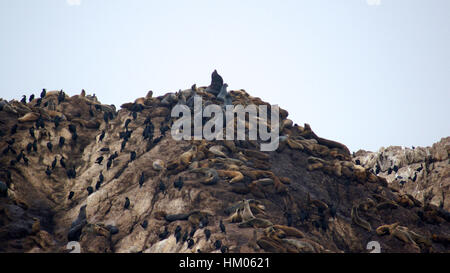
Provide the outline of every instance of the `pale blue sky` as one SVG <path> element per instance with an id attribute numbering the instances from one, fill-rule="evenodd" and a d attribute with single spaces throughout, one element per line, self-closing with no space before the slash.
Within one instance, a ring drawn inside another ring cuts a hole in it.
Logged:
<path id="1" fill-rule="evenodd" d="M 192 0 L 186 1 L 110 0 L 0 0 L 0 97 L 7 99 L 20 99 L 21 95 L 39 94 L 42 88 L 49 90 L 63 89 L 71 95 L 78 94 L 83 87 L 89 93 L 95 93 L 103 103 L 119 105 L 145 95 L 149 89 L 157 95 L 188 88 L 195 82 L 199 86 L 209 84 L 211 72 L 216 68 L 232 90 L 242 88 L 254 95 L 288 110 L 293 121 L 298 124 L 309 123 L 318 135 L 345 143 L 353 152 L 359 149 L 376 150 L 382 145 L 427 146 L 450 134 L 450 0 L 380 0 L 380 5 L 369 5 L 367 0 L 252 1 L 246 0 L 233 1 Z"/>

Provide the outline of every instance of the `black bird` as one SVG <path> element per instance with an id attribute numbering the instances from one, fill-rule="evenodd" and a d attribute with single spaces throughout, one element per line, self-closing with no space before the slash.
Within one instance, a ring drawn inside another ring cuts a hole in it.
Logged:
<path id="1" fill-rule="evenodd" d="M 23 104 L 26 104 L 26 95 L 23 95 L 21 101 Z"/>
<path id="2" fill-rule="evenodd" d="M 31 94 L 29 98 L 29 102 L 30 102 L 34 99 L 35 95 L 33 94 Z"/>
<path id="3" fill-rule="evenodd" d="M 53 146 L 51 142 L 48 142 L 47 145 L 48 150 L 52 152 L 52 150 Z"/>
<path id="4" fill-rule="evenodd" d="M 389 168 L 388 170 L 388 174 L 389 176 L 392 172 L 392 168 Z"/>
<path id="5" fill-rule="evenodd" d="M 61 118 L 58 116 L 56 116 L 53 120 L 53 121 L 55 125 L 55 129 L 58 128 L 61 121 Z"/>
<path id="6" fill-rule="evenodd" d="M 214 244 L 214 247 L 217 249 L 221 248 L 222 244 L 223 243 L 219 240 L 216 240 Z"/>
<path id="7" fill-rule="evenodd" d="M 10 162 L 10 166 L 14 166 L 17 162 L 16 160 L 11 160 Z"/>
<path id="8" fill-rule="evenodd" d="M 93 189 L 91 186 L 87 187 L 88 195 L 88 196 L 93 193 L 94 190 Z"/>
<path id="9" fill-rule="evenodd" d="M 11 129 L 11 135 L 14 135 L 17 131 L 18 125 L 16 124 L 15 123 Z"/>
<path id="10" fill-rule="evenodd" d="M 154 139 L 153 141 L 153 145 L 155 145 L 160 142 L 160 141 L 163 137 L 163 135 L 160 135 L 160 136 Z"/>
<path id="11" fill-rule="evenodd" d="M 99 189 L 101 186 L 102 182 L 101 181 L 97 181 L 96 185 L 95 186 L 96 190 L 100 190 Z"/>
<path id="12" fill-rule="evenodd" d="M 109 152 L 110 151 L 109 147 L 104 147 L 99 150 L 102 152 Z"/>
<path id="13" fill-rule="evenodd" d="M 168 234 L 169 236 L 169 230 L 168 232 L 167 226 L 166 226 L 163 232 L 159 234 L 159 238 L 162 240 L 166 238 L 167 238 Z"/>
<path id="14" fill-rule="evenodd" d="M 107 164 L 107 170 L 109 170 L 112 164 L 112 159 L 108 159 Z"/>
<path id="15" fill-rule="evenodd" d="M 132 114 L 133 120 L 136 120 L 137 116 L 137 112 L 134 112 L 133 110 Z"/>
<path id="16" fill-rule="evenodd" d="M 204 232 L 206 239 L 206 241 L 208 241 L 211 235 L 211 231 L 209 229 L 205 229 Z"/>
<path id="17" fill-rule="evenodd" d="M 188 236 L 188 231 L 186 230 L 182 238 L 182 241 L 185 242 L 187 240 Z"/>
<path id="18" fill-rule="evenodd" d="M 191 249 L 195 243 L 193 239 L 191 237 L 188 241 L 188 248 Z"/>
<path id="19" fill-rule="evenodd" d="M 108 114 L 105 112 L 103 116 L 103 118 L 106 124 L 107 122 L 108 124 Z"/>
<path id="20" fill-rule="evenodd" d="M 149 116 L 147 117 L 146 118 L 144 122 L 144 125 L 150 124 L 151 122 L 151 117 Z"/>
<path id="21" fill-rule="evenodd" d="M 100 165 L 101 165 L 102 159 L 103 161 L 103 156 L 101 156 L 97 158 L 95 162 L 96 163 Z"/>
<path id="22" fill-rule="evenodd" d="M 135 151 L 131 151 L 130 156 L 130 162 L 136 159 L 136 152 Z"/>
<path id="23" fill-rule="evenodd" d="M 128 130 L 128 126 L 131 121 L 131 119 L 127 119 L 125 122 L 125 126 L 126 130 Z"/>
<path id="24" fill-rule="evenodd" d="M 28 166 L 29 159 L 24 155 L 22 157 L 25 165 Z"/>
<path id="25" fill-rule="evenodd" d="M 102 132 L 99 138 L 99 141 L 102 142 L 102 141 L 105 136 L 105 130 L 102 130 Z"/>
<path id="26" fill-rule="evenodd" d="M 7 144 L 9 145 L 13 145 L 15 142 L 15 138 L 11 138 L 11 139 L 6 141 Z"/>
<path id="27" fill-rule="evenodd" d="M 109 121 L 110 120 L 113 120 L 114 118 L 114 116 L 112 112 L 107 112 L 108 116 Z"/>
<path id="28" fill-rule="evenodd" d="M 125 200 L 124 209 L 128 209 L 130 205 L 130 201 L 128 197 L 126 197 Z"/>
<path id="29" fill-rule="evenodd" d="M 58 94 L 58 105 L 62 102 L 63 102 L 65 98 L 65 95 L 62 89 Z"/>
<path id="30" fill-rule="evenodd" d="M 178 243 L 180 241 L 182 234 L 181 236 L 181 231 L 177 231 L 179 232 L 175 232 L 174 235 L 176 239 L 176 243 Z"/>
<path id="31" fill-rule="evenodd" d="M 118 154 L 116 150 L 114 153 L 115 154 L 113 154 L 108 158 L 112 160 L 113 160 L 118 157 Z"/>
<path id="32" fill-rule="evenodd" d="M 50 176 L 52 173 L 48 165 L 47 168 L 45 172 L 47 176 Z"/>
<path id="33" fill-rule="evenodd" d="M 177 177 L 179 178 L 175 180 L 174 183 L 174 187 L 179 189 L 180 191 L 183 186 L 183 179 L 181 177 Z"/>
<path id="34" fill-rule="evenodd" d="M 224 224 L 223 223 L 221 219 L 220 222 L 219 226 L 221 230 L 221 232 L 226 234 L 226 229 Z"/>
<path id="35" fill-rule="evenodd" d="M 14 150 L 15 149 L 11 147 L 13 146 L 8 145 L 9 152 L 10 151 L 15 155 L 18 153 Z"/>
<path id="36" fill-rule="evenodd" d="M 78 135 L 76 132 L 72 134 L 72 139 L 74 142 L 75 143 L 76 143 L 78 136 Z"/>
<path id="37" fill-rule="evenodd" d="M 143 184 L 145 180 L 145 177 L 144 172 L 142 172 L 140 177 L 139 182 L 140 187 L 142 187 Z"/>
<path id="38" fill-rule="evenodd" d="M 35 107 L 39 107 L 41 105 L 42 99 L 40 98 L 38 98 L 36 102 Z M 47 101 L 46 103 L 48 103 Z"/>
<path id="39" fill-rule="evenodd" d="M 175 234 L 176 233 L 181 231 L 181 228 L 178 224 L 175 230 Z"/>
<path id="40" fill-rule="evenodd" d="M 34 140 L 35 138 L 34 127 L 30 127 L 29 130 L 30 135 Z"/>
<path id="41" fill-rule="evenodd" d="M 226 246 L 222 246 L 221 249 L 222 254 L 223 253 L 227 253 L 228 251 L 228 247 Z"/>
<path id="42" fill-rule="evenodd" d="M 162 180 L 160 180 L 159 186 L 159 190 L 162 192 L 164 192 L 166 189 L 166 187 Z"/>
<path id="43" fill-rule="evenodd" d="M 65 142 L 65 138 L 62 136 L 60 136 L 59 141 L 59 147 L 62 148 Z"/>
<path id="44" fill-rule="evenodd" d="M 72 124 L 69 124 L 68 126 L 69 130 L 72 134 L 75 133 L 76 133 L 76 126 Z"/>
<path id="45" fill-rule="evenodd" d="M 102 171 L 100 171 L 99 180 L 101 184 L 104 180 L 104 177 L 102 173 Z"/>
<path id="46" fill-rule="evenodd" d="M 44 98 L 46 95 L 46 89 L 43 89 L 41 93 L 40 94 L 40 98 Z"/>
<path id="47" fill-rule="evenodd" d="M 74 194 L 74 192 L 72 191 L 69 193 L 68 200 L 71 200 L 73 198 Z"/>
<path id="48" fill-rule="evenodd" d="M 330 209 L 330 216 L 333 218 L 337 217 L 336 216 L 337 210 L 335 206 L 331 204 L 329 207 Z"/>
<path id="49" fill-rule="evenodd" d="M 33 151 L 36 152 L 37 152 L 37 140 L 34 140 L 33 145 L 32 143 Z"/>
<path id="50" fill-rule="evenodd" d="M 52 166 L 52 170 L 56 167 L 57 161 L 57 157 L 55 156 L 51 166 Z"/>
<path id="51" fill-rule="evenodd" d="M 61 166 L 65 169 L 66 169 L 66 165 L 64 159 L 65 158 L 61 156 L 60 163 Z"/>
<path id="52" fill-rule="evenodd" d="M 22 160 L 23 154 L 23 149 L 22 149 L 16 158 L 16 161 L 19 162 L 20 162 L 21 158 Z"/>
<path id="53" fill-rule="evenodd" d="M 194 226 L 192 226 L 192 229 L 189 235 L 189 237 L 193 237 L 196 231 L 196 227 Z"/>
<path id="54" fill-rule="evenodd" d="M 393 170 L 395 172 L 399 171 L 398 170 L 398 166 L 394 165 Z"/>
<path id="55" fill-rule="evenodd" d="M 355 161 L 356 165 L 361 165 L 361 163 L 359 159 L 358 159 Z"/>
<path id="56" fill-rule="evenodd" d="M 148 222 L 149 221 L 145 220 L 141 223 L 142 228 L 145 229 L 148 227 Z"/>
<path id="57" fill-rule="evenodd" d="M 30 153 L 32 149 L 33 145 L 32 143 L 28 143 L 26 147 L 27 153 Z"/>
<path id="58" fill-rule="evenodd" d="M 125 146 L 127 142 L 127 141 L 128 140 L 124 139 L 121 144 L 121 151 L 120 149 L 121 153 L 125 147 Z"/>

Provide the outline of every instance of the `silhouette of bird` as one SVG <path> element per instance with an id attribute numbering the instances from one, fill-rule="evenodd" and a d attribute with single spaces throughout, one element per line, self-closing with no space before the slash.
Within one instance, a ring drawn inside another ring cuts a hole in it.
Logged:
<path id="1" fill-rule="evenodd" d="M 223 223 L 221 219 L 220 222 L 219 226 L 221 230 L 221 232 L 226 234 L 226 229 L 224 224 Z"/>
<path id="2" fill-rule="evenodd" d="M 97 158 L 95 162 L 96 163 L 100 165 L 101 165 L 101 163 L 103 160 L 103 156 L 101 156 Z"/>
<path id="3" fill-rule="evenodd" d="M 128 197 L 125 197 L 125 200 L 124 209 L 128 209 L 130 205 L 130 201 Z"/>
<path id="4" fill-rule="evenodd" d="M 183 186 L 183 179 L 181 177 L 177 177 L 179 178 L 175 180 L 174 183 L 174 187 L 179 189 L 180 191 Z"/>
<path id="5" fill-rule="evenodd" d="M 211 235 L 211 231 L 209 229 L 205 229 L 204 232 L 206 239 L 206 241 L 208 241 Z"/>
<path id="6" fill-rule="evenodd" d="M 143 184 L 145 180 L 145 177 L 144 172 L 142 172 L 140 177 L 139 182 L 140 187 L 142 187 Z"/>
<path id="7" fill-rule="evenodd" d="M 52 152 L 52 150 L 53 146 L 51 142 L 47 142 L 47 146 L 48 150 Z"/>
<path id="8" fill-rule="evenodd" d="M 125 126 L 126 130 L 128 130 L 128 126 L 131 121 L 131 119 L 127 119 L 125 122 Z"/>
<path id="9" fill-rule="evenodd" d="M 52 170 L 56 167 L 57 161 L 57 157 L 55 156 L 51 166 L 52 166 Z"/>
<path id="10" fill-rule="evenodd" d="M 73 198 L 74 194 L 74 192 L 72 191 L 69 193 L 68 200 L 71 200 Z"/>
<path id="11" fill-rule="evenodd" d="M 92 194 L 93 193 L 93 189 L 90 185 L 88 188 L 87 186 L 88 195 Z"/>
<path id="12" fill-rule="evenodd" d="M 102 182 L 101 181 L 97 181 L 96 185 L 95 186 L 96 190 L 100 190 L 99 189 L 101 186 Z"/>
<path id="13" fill-rule="evenodd" d="M 99 138 L 99 141 L 102 142 L 102 141 L 105 136 L 105 130 L 102 130 L 102 132 Z"/>
<path id="14" fill-rule="evenodd" d="M 99 180 L 101 184 L 104 180 L 104 177 L 102 173 L 102 171 L 100 171 Z"/>
<path id="15" fill-rule="evenodd" d="M 214 243 L 214 247 L 217 249 L 221 248 L 222 244 L 221 240 L 216 240 Z"/>
<path id="16" fill-rule="evenodd" d="M 65 158 L 61 156 L 60 163 L 61 166 L 65 169 L 66 169 L 66 165 L 64 159 Z"/>
<path id="17" fill-rule="evenodd" d="M 30 135 L 34 140 L 35 138 L 35 136 L 34 127 L 30 127 L 29 130 Z"/>
<path id="18" fill-rule="evenodd" d="M 142 228 L 145 229 L 146 229 L 148 225 L 148 221 L 146 220 L 144 220 L 141 224 Z"/>
<path id="19" fill-rule="evenodd" d="M 112 164 L 112 159 L 108 159 L 107 164 L 107 170 L 109 170 Z"/>
<path id="20" fill-rule="evenodd" d="M 52 173 L 48 165 L 47 168 L 45 172 L 47 176 L 50 176 Z"/>
<path id="21" fill-rule="evenodd" d="M 188 241 L 188 248 L 191 249 L 195 243 L 193 239 L 191 237 Z"/>
<path id="22" fill-rule="evenodd" d="M 14 135 L 17 131 L 18 125 L 16 124 L 14 124 L 11 129 L 11 135 Z"/>
<path id="23" fill-rule="evenodd" d="M 62 136 L 60 136 L 59 141 L 59 147 L 62 148 L 65 142 L 65 138 Z"/>
<path id="24" fill-rule="evenodd" d="M 131 151 L 130 156 L 130 162 L 136 159 L 136 152 L 135 151 Z"/>
<path id="25" fill-rule="evenodd" d="M 23 104 L 26 104 L 26 95 L 23 95 L 21 101 Z"/>
<path id="26" fill-rule="evenodd" d="M 134 120 L 136 120 L 137 116 L 137 112 L 132 112 L 133 121 Z"/>
<path id="27" fill-rule="evenodd" d="M 34 99 L 35 95 L 33 94 L 31 94 L 29 98 L 29 102 L 30 102 Z"/>

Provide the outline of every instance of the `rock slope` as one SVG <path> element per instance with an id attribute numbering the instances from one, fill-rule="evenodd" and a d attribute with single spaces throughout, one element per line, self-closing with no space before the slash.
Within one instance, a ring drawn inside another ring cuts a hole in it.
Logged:
<path id="1" fill-rule="evenodd" d="M 382 148 L 377 152 L 369 152 L 361 150 L 355 153 L 353 161 L 373 171 L 380 176 L 385 178 L 391 187 L 398 191 L 410 194 L 420 201 L 430 203 L 448 210 L 450 209 L 450 166 L 449 162 L 450 146 L 450 137 L 446 137 L 435 143 L 430 147 L 416 147 L 408 148 L 397 146 Z"/>
<path id="2" fill-rule="evenodd" d="M 171 108 L 178 103 L 190 105 L 193 94 L 201 96 L 204 103 L 224 104 L 210 88 L 221 85 L 214 74 L 211 86 L 188 89 L 154 98 L 151 92 L 132 103 L 123 104 L 118 112 L 113 105 L 103 105 L 93 96 L 82 93 L 71 97 L 61 91 L 46 92 L 31 101 L 0 101 L 0 252 L 67 252 L 67 242 L 78 241 L 82 252 L 203 252 L 368 252 L 367 245 L 370 241 L 379 241 L 382 252 L 448 252 L 450 248 L 450 214 L 433 199 L 423 200 L 412 192 L 390 187 L 391 178 L 374 171 L 368 155 L 357 157 L 364 164 L 357 164 L 345 145 L 318 137 L 307 123 L 301 127 L 288 119 L 288 112 L 280 108 L 280 146 L 275 152 L 260 152 L 260 141 L 218 141 L 192 140 L 174 141 L 169 130 L 174 119 L 170 117 Z M 268 104 L 242 90 L 226 92 L 227 100 L 234 104 Z M 448 169 L 447 154 L 439 161 Z M 387 163 L 379 167 L 384 171 L 389 167 Z M 395 163 L 402 170 L 406 165 Z"/>

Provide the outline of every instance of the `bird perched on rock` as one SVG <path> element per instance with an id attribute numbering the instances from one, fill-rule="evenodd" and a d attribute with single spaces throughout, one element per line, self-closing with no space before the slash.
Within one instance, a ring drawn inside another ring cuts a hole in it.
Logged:
<path id="1" fill-rule="evenodd" d="M 214 70 L 211 76 L 211 83 L 209 87 L 208 86 L 207 91 L 216 95 L 219 93 L 223 85 L 223 78 L 218 74 L 216 70 Z"/>
<path id="2" fill-rule="evenodd" d="M 175 180 L 174 183 L 174 187 L 177 188 L 179 189 L 177 190 L 181 190 L 181 189 L 183 186 L 183 179 L 181 177 L 177 177 L 179 178 Z"/>
<path id="3" fill-rule="evenodd" d="M 68 200 L 71 200 L 73 198 L 74 194 L 74 192 L 72 191 L 69 193 Z"/>
<path id="4" fill-rule="evenodd" d="M 65 138 L 62 136 L 60 136 L 59 141 L 59 147 L 62 148 L 65 142 Z"/>
<path id="5" fill-rule="evenodd" d="M 125 200 L 124 209 L 128 209 L 130 205 L 130 201 L 128 197 L 125 197 Z"/>
<path id="6" fill-rule="evenodd" d="M 99 142 L 102 142 L 103 138 L 104 140 L 105 134 L 105 130 L 102 130 L 102 132 L 99 138 Z"/>
<path id="7" fill-rule="evenodd" d="M 21 103 L 26 104 L 26 95 L 23 95 L 21 101 Z"/>
<path id="8" fill-rule="evenodd" d="M 136 158 L 136 152 L 135 151 L 131 151 L 130 156 L 130 162 L 135 160 Z"/>
<path id="9" fill-rule="evenodd" d="M 145 177 L 144 172 L 142 172 L 139 180 L 139 185 L 141 188 L 145 180 Z"/>
<path id="10" fill-rule="evenodd" d="M 211 235 L 211 231 L 209 229 L 205 229 L 204 232 L 206 240 L 207 241 L 208 241 Z"/>
<path id="11" fill-rule="evenodd" d="M 61 155 L 60 161 L 60 165 L 65 169 L 66 169 L 66 165 L 64 159 L 63 155 L 62 157 Z"/>
<path id="12" fill-rule="evenodd" d="M 35 135 L 34 127 L 30 127 L 29 130 L 30 135 L 34 140 L 36 138 Z"/>
<path id="13" fill-rule="evenodd" d="M 214 247 L 217 249 L 220 249 L 222 245 L 222 242 L 220 240 L 216 240 L 214 243 Z"/>
<path id="14" fill-rule="evenodd" d="M 168 228 L 167 230 L 167 226 L 166 225 L 163 232 L 159 234 L 159 238 L 162 240 L 168 237 L 169 233 Z"/>
<path id="15" fill-rule="evenodd" d="M 142 228 L 145 229 L 146 229 L 148 225 L 148 221 L 146 220 L 144 220 L 141 224 Z"/>
<path id="16" fill-rule="evenodd" d="M 35 96 L 34 94 L 31 94 L 29 98 L 29 102 L 33 101 L 33 100 Z"/>
<path id="17" fill-rule="evenodd" d="M 57 157 L 55 156 L 51 166 L 52 166 L 52 170 L 56 167 L 57 161 Z"/>
<path id="18" fill-rule="evenodd" d="M 100 165 L 101 165 L 101 163 L 103 160 L 103 156 L 101 156 L 97 158 L 95 162 L 96 163 Z"/>
<path id="19" fill-rule="evenodd" d="M 220 224 L 219 225 L 221 232 L 226 234 L 226 230 L 225 226 L 222 221 L 223 220 L 220 220 Z"/>
<path id="20" fill-rule="evenodd" d="M 99 180 L 101 184 L 104 180 L 104 177 L 102 171 L 100 171 Z"/>
<path id="21" fill-rule="evenodd" d="M 94 190 L 93 189 L 90 185 L 88 188 L 87 186 L 88 195 L 92 194 Z"/>
<path id="22" fill-rule="evenodd" d="M 195 242 L 191 237 L 188 241 L 188 248 L 191 249 L 195 243 Z"/>
<path id="23" fill-rule="evenodd" d="M 52 171 L 51 171 L 49 166 L 47 166 L 47 168 L 45 172 L 47 176 L 50 176 L 52 173 Z"/>

